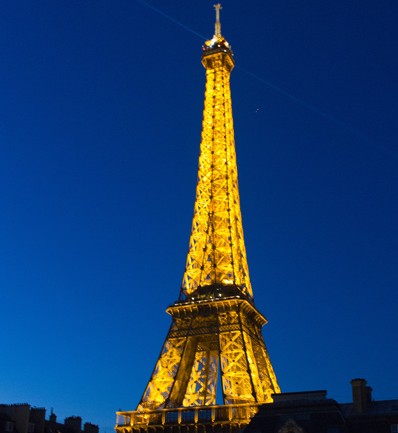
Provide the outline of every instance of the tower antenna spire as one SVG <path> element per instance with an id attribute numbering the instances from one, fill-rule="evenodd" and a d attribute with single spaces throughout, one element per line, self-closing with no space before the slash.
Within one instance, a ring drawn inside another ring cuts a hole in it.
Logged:
<path id="1" fill-rule="evenodd" d="M 220 38 L 221 36 L 221 30 L 220 15 L 220 11 L 222 8 L 221 4 L 219 3 L 217 4 L 214 5 L 214 6 L 216 13 L 215 32 L 215 37 Z"/>

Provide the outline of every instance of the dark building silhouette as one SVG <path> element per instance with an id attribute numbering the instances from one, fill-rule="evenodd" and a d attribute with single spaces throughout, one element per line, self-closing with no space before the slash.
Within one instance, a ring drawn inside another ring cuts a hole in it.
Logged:
<path id="1" fill-rule="evenodd" d="M 97 425 L 86 422 L 82 430 L 82 418 L 78 416 L 72 416 L 65 419 L 64 423 L 57 422 L 57 418 L 51 409 L 50 419 L 46 420 L 46 409 L 32 407 L 28 404 L 0 404 L 0 433 L 99 433 L 99 429 Z"/>
<path id="2" fill-rule="evenodd" d="M 78 416 L 72 416 L 65 419 L 64 424 L 67 433 L 79 433 L 83 430 L 81 429 L 82 423 L 82 418 Z"/>
<path id="3" fill-rule="evenodd" d="M 319 391 L 298 392 L 277 394 L 273 395 L 274 403 L 262 405 L 257 413 L 246 428 L 244 433 L 398 433 L 398 400 L 372 401 L 372 389 L 368 387 L 364 379 L 355 379 L 351 381 L 353 399 L 351 403 L 339 403 L 333 399 L 327 398 L 327 392 L 323 390 Z"/>
<path id="4" fill-rule="evenodd" d="M 83 433 L 99 433 L 98 426 L 94 424 L 87 422 L 84 425 Z"/>
<path id="5" fill-rule="evenodd" d="M 0 404 L 0 433 L 31 433 L 29 428 L 30 408 L 29 404 L 20 404 L 8 405 Z"/>

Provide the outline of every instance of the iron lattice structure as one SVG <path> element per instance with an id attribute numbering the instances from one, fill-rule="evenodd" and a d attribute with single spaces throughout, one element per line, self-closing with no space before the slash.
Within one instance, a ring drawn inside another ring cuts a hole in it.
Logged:
<path id="1" fill-rule="evenodd" d="M 195 426 L 215 425 L 241 428 L 253 416 L 258 405 L 272 401 L 272 395 L 280 391 L 262 336 L 261 328 L 267 321 L 254 305 L 253 294 L 249 276 L 241 216 L 230 87 L 230 75 L 234 65 L 233 55 L 228 42 L 221 36 L 219 16 L 220 5 L 216 5 L 216 17 L 215 36 L 203 46 L 202 63 L 206 70 L 206 86 L 196 196 L 189 248 L 179 300 L 167 309 L 172 318 L 172 323 L 154 370 L 136 411 L 119 413 L 117 428 L 120 432 L 145 431 L 156 428 L 173 430 L 173 425 Z M 222 385 L 222 404 L 217 406 L 217 385 L 220 381 Z"/>

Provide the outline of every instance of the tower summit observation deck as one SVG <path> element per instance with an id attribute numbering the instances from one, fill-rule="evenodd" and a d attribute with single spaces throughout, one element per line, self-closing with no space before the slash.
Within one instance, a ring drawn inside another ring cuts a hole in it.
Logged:
<path id="1" fill-rule="evenodd" d="M 230 76 L 234 63 L 231 47 L 221 34 L 220 13 L 221 5 L 217 3 L 214 38 L 205 42 L 203 48 L 202 63 L 206 70 L 206 82 L 196 196 L 188 254 L 178 301 L 166 310 L 173 320 L 150 379 L 135 412 L 118 412 L 116 430 L 121 433 L 164 431 L 236 431 L 245 426 L 257 411 L 260 404 L 272 402 L 272 395 L 280 391 L 260 329 L 268 322 L 255 306 L 249 274 L 243 231 L 239 194 L 230 87 Z"/>

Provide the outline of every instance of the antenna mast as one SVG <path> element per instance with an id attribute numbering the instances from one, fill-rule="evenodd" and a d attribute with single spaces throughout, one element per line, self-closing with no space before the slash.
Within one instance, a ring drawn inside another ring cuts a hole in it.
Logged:
<path id="1" fill-rule="evenodd" d="M 221 4 L 219 3 L 217 4 L 215 4 L 214 7 L 216 11 L 216 15 L 215 30 L 215 37 L 220 38 L 221 38 L 221 30 L 220 15 L 220 11 L 222 8 Z"/>

